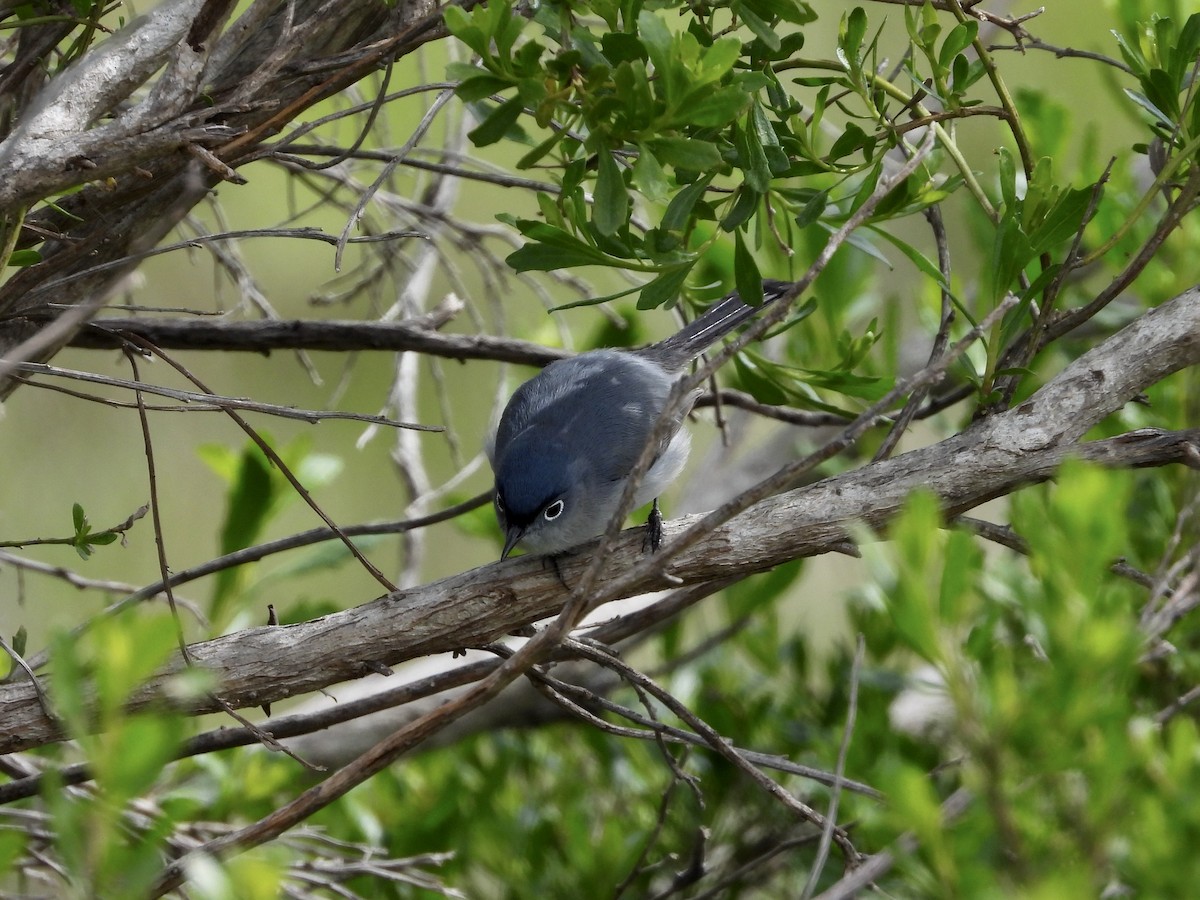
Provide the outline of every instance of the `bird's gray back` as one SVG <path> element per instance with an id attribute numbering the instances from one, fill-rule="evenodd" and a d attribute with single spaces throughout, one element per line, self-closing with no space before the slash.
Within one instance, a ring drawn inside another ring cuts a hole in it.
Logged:
<path id="1" fill-rule="evenodd" d="M 534 427 L 542 444 L 574 449 L 582 454 L 590 450 L 598 469 L 590 474 L 599 481 L 623 479 L 633 467 L 669 396 L 674 377 L 653 362 L 620 350 L 597 350 L 555 362 L 517 390 L 501 418 L 493 445 L 494 462 L 501 465 L 510 449 L 521 446 L 520 435 Z M 664 448 L 678 425 L 671 428 L 661 444 Z"/>

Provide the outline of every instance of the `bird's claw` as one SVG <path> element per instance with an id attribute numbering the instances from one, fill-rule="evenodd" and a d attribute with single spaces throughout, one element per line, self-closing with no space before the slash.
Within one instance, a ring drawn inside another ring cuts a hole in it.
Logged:
<path id="1" fill-rule="evenodd" d="M 661 545 L 663 534 L 663 519 L 657 499 L 654 499 L 646 524 L 646 533 L 643 543 L 643 552 L 657 553 Z"/>

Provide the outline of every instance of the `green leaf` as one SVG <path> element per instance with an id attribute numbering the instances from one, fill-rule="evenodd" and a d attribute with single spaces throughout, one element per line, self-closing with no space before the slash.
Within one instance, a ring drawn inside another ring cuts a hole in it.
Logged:
<path id="1" fill-rule="evenodd" d="M 475 102 L 484 99 L 513 86 L 513 81 L 476 70 L 479 73 L 463 80 L 455 89 L 455 94 L 465 102 Z"/>
<path id="2" fill-rule="evenodd" d="M 567 310 L 606 303 L 623 298 L 640 291 L 641 287 L 633 287 L 610 294 L 597 297 L 591 297 L 550 307 L 548 311 L 552 313 Z M 593 346 L 626 346 L 619 341 L 596 341 Z M 488 526 L 487 535 L 494 535 L 494 526 Z M 630 332 L 626 329 L 622 334 L 626 335 Z M 487 514 L 491 516 L 490 509 Z"/>
<path id="3" fill-rule="evenodd" d="M 942 556 L 943 566 L 940 586 L 938 614 L 943 622 L 961 622 L 969 610 L 969 604 L 982 573 L 984 557 L 980 545 L 972 534 L 961 528 L 955 528 L 948 534 Z"/>
<path id="4" fill-rule="evenodd" d="M 670 190 L 670 185 L 665 173 L 656 156 L 648 146 L 639 146 L 638 155 L 632 170 L 632 181 L 640 193 L 649 200 L 657 202 L 666 198 Z"/>
<path id="5" fill-rule="evenodd" d="M 855 249 L 880 262 L 890 269 L 895 267 L 888 258 L 871 240 L 868 234 L 861 231 L 854 231 L 846 238 L 846 245 Z M 836 230 L 826 222 L 818 222 L 819 226 L 831 233 Z"/>
<path id="6" fill-rule="evenodd" d="M 945 289 L 949 287 L 937 265 L 914 247 L 888 231 L 884 229 L 868 225 L 869 231 L 888 241 L 899 250 L 925 275 L 931 279 L 941 288 Z"/>
<path id="7" fill-rule="evenodd" d="M 677 125 L 689 125 L 697 127 L 721 127 L 727 125 L 743 112 L 751 101 L 750 95 L 740 86 L 730 86 L 714 91 L 708 86 L 704 86 L 683 96 L 672 116 L 661 124 L 665 127 Z"/>
<path id="8" fill-rule="evenodd" d="M 636 35 L 618 31 L 605 32 L 601 37 L 601 48 L 607 61 L 614 66 L 624 62 L 645 61 L 648 57 L 645 45 Z"/>
<path id="9" fill-rule="evenodd" d="M 266 585 L 313 575 L 337 569 L 354 558 L 349 549 L 342 541 L 328 541 L 311 548 L 266 574 L 255 584 L 255 588 L 259 589 Z M 366 551 L 385 542 L 387 535 L 365 535 L 353 538 L 353 543 L 361 550 Z M 491 508 L 485 508 L 485 512 L 491 517 Z M 494 531 L 494 520 L 491 527 Z"/>
<path id="10" fill-rule="evenodd" d="M 718 167 L 723 160 L 716 145 L 709 141 L 683 137 L 659 137 L 648 140 L 646 143 L 661 162 L 679 169 L 702 172 Z"/>
<path id="11" fill-rule="evenodd" d="M 496 23 L 493 34 L 496 45 L 496 55 L 498 59 L 503 60 L 511 57 L 513 48 L 525 27 L 525 20 L 522 16 L 513 15 L 511 7 L 508 2 L 488 2 L 489 11 L 495 10 Z M 537 46 L 531 43 L 525 47 Z M 537 51 L 540 56 L 540 47 Z"/>
<path id="12" fill-rule="evenodd" d="M 767 374 L 752 354 L 740 353 L 734 356 L 733 363 L 739 386 L 760 402 L 771 405 L 782 405 L 788 402 L 789 396 L 776 381 Z"/>
<path id="13" fill-rule="evenodd" d="M 111 735 L 96 775 L 97 781 L 106 791 L 106 800 L 120 804 L 143 793 L 157 781 L 163 769 L 175 756 L 183 736 L 182 721 L 180 716 L 160 712 L 153 715 L 136 715 L 121 723 Z"/>
<path id="14" fill-rule="evenodd" d="M 744 183 L 735 190 L 735 201 L 720 223 L 720 227 L 728 233 L 733 232 L 753 216 L 762 197 L 760 193 L 753 190 L 748 184 Z"/>
<path id="15" fill-rule="evenodd" d="M 752 306 L 759 306 L 763 301 L 763 292 L 762 277 L 756 261 L 753 255 L 746 246 L 742 232 L 738 231 L 735 235 L 734 271 L 736 288 L 743 301 Z"/>
<path id="16" fill-rule="evenodd" d="M 854 122 L 845 124 L 841 135 L 834 142 L 827 155 L 828 162 L 834 162 L 862 148 L 867 154 L 877 141 L 875 137 L 868 134 Z"/>
<path id="17" fill-rule="evenodd" d="M 918 490 L 909 496 L 900 515 L 889 529 L 889 537 L 894 542 L 897 567 L 897 582 L 888 592 L 889 608 L 899 636 L 912 650 L 929 662 L 938 663 L 943 656 L 938 634 L 938 622 L 931 582 L 941 570 L 941 517 L 936 496 L 929 490 Z"/>
<path id="18" fill-rule="evenodd" d="M 868 23 L 865 11 L 860 7 L 856 6 L 840 21 L 837 55 L 857 82 L 861 75 L 861 50 Z"/>
<path id="19" fill-rule="evenodd" d="M 1179 90 L 1185 90 L 1190 71 L 1200 53 L 1200 13 L 1193 13 L 1188 18 L 1180 32 L 1171 55 L 1170 68 L 1172 79 L 1179 86 Z"/>
<path id="20" fill-rule="evenodd" d="M 259 537 L 273 498 L 274 491 L 269 462 L 257 446 L 247 445 L 241 455 L 237 472 L 229 494 L 225 521 L 221 530 L 220 551 L 225 554 L 251 546 Z"/>
<path id="21" fill-rule="evenodd" d="M 960 23 L 948 33 L 939 52 L 938 59 L 939 66 L 943 69 L 948 69 L 960 53 L 972 44 L 978 34 L 978 22 L 973 19 Z"/>
<path id="22" fill-rule="evenodd" d="M 775 568 L 752 579 L 746 579 L 741 581 L 722 592 L 726 609 L 731 619 L 735 620 L 754 614 L 764 614 L 767 609 L 783 598 L 788 587 L 794 584 L 803 572 L 803 561 L 799 560 Z"/>
<path id="23" fill-rule="evenodd" d="M 530 242 L 506 257 L 506 263 L 517 272 L 532 271 L 549 271 L 587 265 L 599 265 L 610 266 L 616 264 L 612 258 L 580 241 L 577 247 L 570 248 Z"/>
<path id="24" fill-rule="evenodd" d="M 771 25 L 750 8 L 748 4 L 735 2 L 732 7 L 734 12 L 758 39 L 770 50 L 778 50 L 781 45 L 781 38 Z"/>
<path id="25" fill-rule="evenodd" d="M 626 119 L 629 130 L 649 127 L 655 116 L 658 106 L 653 94 L 645 64 L 640 60 L 621 63 L 613 74 L 613 82 L 617 99 L 622 106 L 621 115 Z"/>
<path id="26" fill-rule="evenodd" d="M 87 520 L 83 507 L 77 501 L 72 508 L 72 517 L 74 528 L 76 535 L 82 534 L 88 529 Z"/>
<path id="27" fill-rule="evenodd" d="M 643 310 L 657 308 L 677 298 L 693 265 L 690 261 L 687 265 L 668 270 L 644 286 L 641 291 L 636 307 Z"/>
<path id="28" fill-rule="evenodd" d="M 800 227 L 804 228 L 818 221 L 828 206 L 828 190 L 815 191 L 802 208 L 795 220 Z"/>
<path id="29" fill-rule="evenodd" d="M 1160 124 L 1164 126 L 1170 126 L 1171 118 L 1154 104 L 1148 97 L 1143 94 L 1126 87 L 1123 92 L 1139 106 L 1149 113 L 1156 124 Z"/>
<path id="30" fill-rule="evenodd" d="M 998 162 L 998 172 L 1002 197 L 1005 207 L 1009 209 L 1014 209 L 1018 203 L 1016 187 L 1016 171 L 1015 162 L 1011 154 L 1006 147 L 1001 147 L 997 150 Z"/>
<path id="31" fill-rule="evenodd" d="M 1084 218 L 1092 201 L 1093 191 L 1089 189 L 1073 189 L 1064 193 L 1043 220 L 1029 234 L 1031 249 L 1035 255 L 1052 248 L 1060 243 L 1073 237 L 1084 226 Z"/>
<path id="32" fill-rule="evenodd" d="M 531 168 L 539 162 L 566 137 L 566 133 L 560 130 L 556 130 L 519 159 L 516 164 L 517 168 L 522 170 Z"/>
<path id="33" fill-rule="evenodd" d="M 600 233 L 611 236 L 621 229 L 628 220 L 629 210 L 629 200 L 621 170 L 614 157 L 608 150 L 602 149 L 598 154 L 598 171 L 593 210 L 593 220 Z"/>
<path id="34" fill-rule="evenodd" d="M 468 136 L 474 145 L 480 147 L 487 146 L 497 142 L 504 138 L 517 121 L 524 109 L 524 101 L 520 96 L 516 96 L 498 106 L 475 128 L 469 132 Z"/>
<path id="35" fill-rule="evenodd" d="M 810 385 L 839 393 L 846 396 L 871 402 L 879 400 L 890 387 L 881 378 L 857 374 L 853 372 L 842 370 L 822 371 L 804 370 L 805 381 Z"/>
<path id="36" fill-rule="evenodd" d="M 506 262 L 517 271 L 548 271 L 582 265 L 600 265 L 605 266 L 620 265 L 614 258 L 560 228 L 545 223 L 527 220 L 518 220 L 517 224 L 522 233 L 531 241 L 507 257 Z"/>
<path id="37" fill-rule="evenodd" d="M 753 127 L 735 126 L 734 138 L 745 182 L 750 188 L 760 194 L 765 194 L 770 188 L 771 174 L 765 153 Z"/>
<path id="38" fill-rule="evenodd" d="M 11 873 L 15 871 L 15 865 L 17 861 L 25 851 L 26 844 L 32 832 L 28 833 L 14 829 L 7 829 L 0 832 L 0 872 Z M 49 782 L 48 787 L 54 782 Z"/>
<path id="39" fill-rule="evenodd" d="M 220 553 L 226 554 L 252 546 L 261 536 L 275 498 L 276 486 L 271 476 L 270 462 L 256 445 L 248 444 L 241 453 L 228 496 L 225 517 L 220 534 Z M 213 598 L 212 617 L 221 622 L 225 610 L 245 583 L 246 573 L 245 568 L 223 569 L 217 576 Z"/>
<path id="40" fill-rule="evenodd" d="M 664 230 L 671 231 L 682 231 L 689 222 L 693 210 L 697 202 L 704 194 L 711 180 L 712 175 L 699 179 L 678 192 L 669 205 L 664 213 L 660 227 Z"/>
<path id="41" fill-rule="evenodd" d="M 666 71 L 671 65 L 671 50 L 673 39 L 670 31 L 662 20 L 656 15 L 643 9 L 637 16 L 637 30 L 651 60 L 660 72 Z"/>
<path id="42" fill-rule="evenodd" d="M 98 719 L 101 729 L 126 718 L 125 706 L 130 694 L 155 672 L 177 648 L 177 632 L 170 614 L 163 610 L 135 616 L 119 616 L 96 621 L 84 647 L 76 653 L 83 652 L 95 666 L 94 680 Z M 96 737 L 102 743 L 106 738 Z"/>
<path id="43" fill-rule="evenodd" d="M 474 24 L 473 18 L 460 7 L 450 3 L 443 10 L 443 17 L 448 30 L 452 34 L 480 56 L 486 58 L 489 50 L 488 40 L 481 28 Z"/>
<path id="44" fill-rule="evenodd" d="M 948 826 L 943 817 L 939 800 L 934 785 L 927 773 L 907 765 L 898 770 L 889 780 L 887 793 L 891 813 L 900 821 L 905 822 L 926 848 L 936 846 L 944 842 Z"/>
<path id="45" fill-rule="evenodd" d="M 993 306 L 1001 300 L 1010 289 L 1019 272 L 1024 269 L 1034 255 L 1027 238 L 1021 230 L 1015 215 L 1006 214 L 996 228 L 991 259 L 983 274 L 986 298 Z"/>
<path id="46" fill-rule="evenodd" d="M 809 4 L 800 0 L 758 0 L 757 4 L 759 8 L 789 23 L 799 25 L 808 24 L 817 20 L 817 15 Z"/>
<path id="47" fill-rule="evenodd" d="M 1133 71 L 1134 76 L 1140 79 L 1145 77 L 1149 70 L 1149 66 L 1145 58 L 1134 44 L 1118 31 L 1113 29 L 1112 33 L 1126 62 Z"/>
<path id="48" fill-rule="evenodd" d="M 28 267 L 42 262 L 43 257 L 39 251 L 32 249 L 21 249 L 12 251 L 8 259 L 7 264 L 14 267 Z"/>
<path id="49" fill-rule="evenodd" d="M 713 83 L 719 81 L 732 71 L 741 54 L 741 42 L 731 37 L 718 39 L 705 49 L 696 72 L 697 81 L 703 83 Z"/>
<path id="50" fill-rule="evenodd" d="M 748 121 L 748 126 L 753 129 L 754 134 L 766 157 L 771 174 L 776 175 L 782 174 L 789 168 L 790 162 L 780 143 L 779 138 L 771 124 L 761 103 L 754 101 L 751 105 Z"/>

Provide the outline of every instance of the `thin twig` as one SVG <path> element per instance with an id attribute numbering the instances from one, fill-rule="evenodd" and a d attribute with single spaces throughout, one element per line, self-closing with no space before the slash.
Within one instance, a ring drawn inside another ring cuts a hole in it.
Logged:
<path id="1" fill-rule="evenodd" d="M 395 591 L 395 586 L 362 552 L 314 500 L 295 475 L 270 444 L 236 412 L 231 408 L 225 408 L 225 412 L 260 449 L 285 478 L 301 498 L 337 536 L 368 573 L 389 591 Z M 211 394 L 210 389 L 183 365 L 147 341 L 138 339 L 133 342 L 148 350 L 165 362 L 203 391 Z"/>
<path id="2" fill-rule="evenodd" d="M 441 426 L 394 422 L 383 417 L 334 411 L 315 411 L 277 405 L 249 399 L 226 397 L 210 392 L 197 392 L 171 388 L 75 370 L 57 367 L 42 363 L 23 362 L 15 364 L 14 368 L 24 373 L 53 376 L 163 396 L 186 403 L 198 403 L 205 407 L 216 407 L 224 411 L 242 410 L 316 423 L 324 419 L 344 419 L 401 428 L 433 432 L 442 431 Z M 141 339 L 136 335 L 128 335 L 129 340 L 135 344 Z"/>
<path id="3" fill-rule="evenodd" d="M 363 192 L 343 229 L 336 246 L 335 261 L 335 270 L 340 270 L 344 249 L 350 238 L 350 230 L 362 215 L 371 199 L 392 173 L 424 135 L 432 125 L 437 113 L 454 97 L 454 89 L 448 88 L 442 92 L 430 107 L 407 141 L 383 167 L 379 175 L 369 188 Z M 388 74 L 391 70 L 389 65 Z"/>
<path id="4" fill-rule="evenodd" d="M 147 467 L 150 496 L 150 508 L 154 531 L 160 573 L 175 629 L 177 641 L 185 666 L 191 668 L 194 663 L 188 650 L 181 619 L 169 578 L 169 569 L 159 503 L 157 476 L 148 418 L 142 400 L 142 393 L 138 390 L 135 394 L 137 401 Z M 208 696 L 231 717 L 271 749 L 284 753 L 312 771 L 324 771 L 322 767 L 311 764 L 292 751 L 276 742 L 272 737 L 244 717 L 218 695 L 210 691 Z M 128 350 L 126 355 L 131 365 L 135 382 L 140 382 L 136 354 Z"/>
<path id="5" fill-rule="evenodd" d="M 700 735 L 662 722 L 585 688 L 545 676 L 552 686 L 565 697 L 577 697 L 579 704 L 586 704 L 621 717 L 641 727 L 637 729 L 604 722 L 604 730 L 622 737 L 640 740 L 660 740 L 712 750 L 710 742 Z M 757 766 L 807 779 L 831 788 L 838 780 L 834 773 L 797 763 L 782 755 L 765 753 L 730 745 L 745 761 Z M 883 795 L 869 785 L 843 777 L 840 782 L 843 789 L 877 800 L 883 799 Z"/>
<path id="6" fill-rule="evenodd" d="M 803 900 L 809 900 L 813 895 L 828 858 L 833 828 L 836 823 L 846 760 L 856 720 L 860 672 L 865 652 L 865 637 L 860 633 L 857 638 L 851 671 L 846 721 L 835 767 L 835 782 L 832 787 L 825 827 L 822 831 L 818 849 L 802 896 Z"/>
<path id="7" fill-rule="evenodd" d="M 38 286 L 26 296 L 31 299 L 44 293 L 58 290 L 67 284 L 112 270 L 127 268 L 132 264 L 151 258 L 183 249 L 200 247 L 206 244 L 224 241 L 237 241 L 257 237 L 313 240 L 337 247 L 340 238 L 312 227 L 292 228 L 236 229 L 217 233 L 198 235 L 178 242 L 131 254 L 118 259 L 89 267 Z M 411 238 L 426 239 L 425 233 L 406 230 L 356 236 L 347 239 L 347 243 L 379 243 Z M 86 321 L 87 316 L 82 316 L 78 322 Z M 89 315 L 94 309 L 88 308 Z"/>
<path id="8" fill-rule="evenodd" d="M 905 832 L 893 842 L 892 847 L 865 858 L 858 867 L 818 896 L 815 900 L 850 900 L 860 896 L 862 891 L 888 872 L 896 865 L 899 857 L 911 855 L 919 846 L 917 839 L 910 832 Z M 971 795 L 966 789 L 959 789 L 948 797 L 941 805 L 943 827 L 949 825 L 965 811 L 971 800 Z"/>
<path id="9" fill-rule="evenodd" d="M 6 564 L 20 570 L 29 571 L 59 579 L 79 590 L 95 590 L 116 594 L 128 594 L 137 590 L 138 586 L 127 582 L 85 577 L 77 572 L 62 566 L 55 565 L 13 554 L 0 550 L 0 564 Z M 177 596 L 176 600 L 180 607 L 188 610 L 201 625 L 207 625 L 207 620 L 195 602 Z"/>
<path id="10" fill-rule="evenodd" d="M 925 215 L 935 239 L 941 283 L 939 289 L 941 304 L 939 327 L 928 356 L 926 365 L 934 364 L 946 350 L 955 318 L 953 299 L 950 289 L 951 279 L 951 264 L 948 239 L 940 207 L 932 206 L 925 210 Z M 874 462 L 890 457 L 920 409 L 933 386 L 927 385 L 912 392 L 890 430 L 873 457 Z"/>
<path id="11" fill-rule="evenodd" d="M 149 503 L 160 575 L 165 582 L 170 574 L 158 495 L 158 484 L 150 429 L 142 392 L 138 390 L 135 394 L 146 462 L 150 499 Z M 191 667 L 193 663 L 188 648 L 180 615 L 171 586 L 167 584 L 164 589 L 175 630 L 178 647 L 186 666 Z M 127 350 L 126 356 L 130 364 L 134 383 L 141 383 L 136 354 Z"/>
<path id="12" fill-rule="evenodd" d="M 653 681 L 612 654 L 601 650 L 589 642 L 566 640 L 566 645 L 582 657 L 617 671 L 630 684 L 642 687 L 707 742 L 709 746 L 799 817 L 820 827 L 825 827 L 826 821 L 822 815 L 788 791 L 776 781 L 764 775 L 734 748 L 730 742 L 692 712 L 672 695 Z M 832 839 L 843 852 L 847 866 L 852 867 L 858 862 L 859 854 L 845 832 L 833 824 Z"/>
<path id="13" fill-rule="evenodd" d="M 49 700 L 32 667 L 27 662 L 4 638 L 0 636 L 0 648 L 9 655 L 13 662 L 25 671 L 34 689 L 38 702 L 47 718 L 57 723 L 60 719 L 54 712 Z"/>

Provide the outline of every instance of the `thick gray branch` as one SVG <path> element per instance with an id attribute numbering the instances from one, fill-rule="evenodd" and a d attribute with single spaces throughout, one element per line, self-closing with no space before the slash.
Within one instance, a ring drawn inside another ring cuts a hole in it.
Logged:
<path id="1" fill-rule="evenodd" d="M 149 126 L 150 112 L 139 106 L 140 114 L 127 116 L 109 125 L 90 129 L 99 116 L 115 107 L 163 66 L 172 51 L 180 45 L 204 0 L 169 0 L 137 19 L 49 82 L 35 108 L 0 146 L 0 170 L 6 173 L 0 184 L 0 207 L 34 201 L 61 183 L 63 171 L 77 166 L 73 161 L 92 156 L 96 148 L 130 136 L 136 126 Z M 161 112 L 175 113 L 175 106 Z M 195 52 L 185 48 L 185 52 L 198 57 Z"/>
<path id="2" fill-rule="evenodd" d="M 824 553 L 844 541 L 850 523 L 881 527 L 898 511 L 911 491 L 923 488 L 937 493 L 950 516 L 1028 484 L 1049 478 L 1068 455 L 1122 467 L 1183 463 L 1200 468 L 1200 430 L 1173 433 L 1145 430 L 1096 443 L 1075 443 L 1087 430 L 1144 389 L 1172 373 L 1200 363 L 1200 290 L 1193 289 L 1152 311 L 1073 363 L 1021 406 L 978 422 L 954 438 L 765 500 L 669 561 L 670 576 L 685 584 L 766 570 L 793 559 Z M 421 656 L 488 642 L 560 610 L 565 590 L 542 560 L 527 558 L 483 567 L 315 620 L 290 626 L 258 628 L 191 646 L 192 659 L 216 673 L 221 698 L 236 708 L 276 701 Z M 63 738 L 60 729 L 44 715 L 29 683 L 0 687 L 0 753 L 12 752 Z M 161 701 L 166 672 L 152 680 L 131 701 L 135 709 Z M 613 551 L 612 559 L 638 559 L 643 536 L 637 531 L 627 534 Z M 589 563 L 586 551 L 560 563 L 562 577 L 572 585 Z M 652 575 L 624 587 L 628 596 L 663 587 L 661 578 Z M 671 537 L 700 517 L 668 522 L 664 551 L 669 553 Z M 200 697 L 185 704 L 189 712 L 215 712 L 212 702 Z M 624 574 L 614 567 L 596 584 L 599 592 Z"/>

